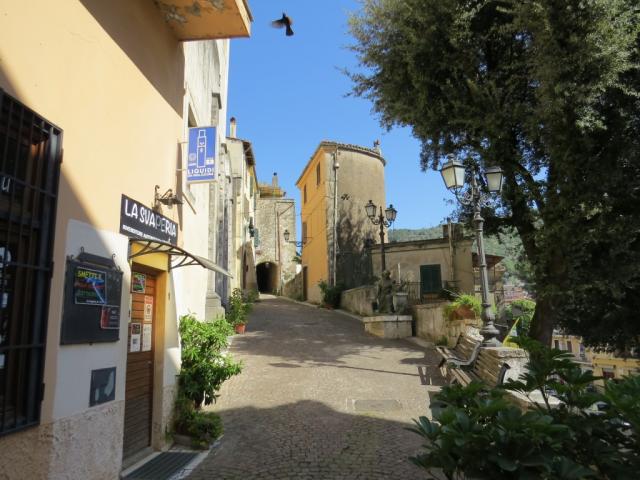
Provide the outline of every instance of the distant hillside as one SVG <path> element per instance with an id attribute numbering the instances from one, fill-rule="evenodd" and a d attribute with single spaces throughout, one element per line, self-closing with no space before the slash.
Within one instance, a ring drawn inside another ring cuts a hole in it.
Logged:
<path id="1" fill-rule="evenodd" d="M 506 269 L 505 277 L 511 282 L 520 283 L 528 283 L 528 267 L 526 261 L 522 261 L 522 246 L 519 237 L 514 233 L 506 235 L 501 235 L 485 236 L 485 250 L 487 254 L 498 255 L 504 257 L 502 263 Z M 397 242 L 427 239 L 443 238 L 443 225 L 438 225 L 432 227 L 417 229 L 393 229 L 389 230 L 389 242 Z M 467 232 L 470 236 L 474 232 Z"/>

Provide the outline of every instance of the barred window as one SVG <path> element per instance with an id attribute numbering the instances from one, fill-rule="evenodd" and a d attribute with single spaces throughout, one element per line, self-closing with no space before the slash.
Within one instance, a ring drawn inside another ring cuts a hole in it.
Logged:
<path id="1" fill-rule="evenodd" d="M 0 436 L 39 423 L 43 386 L 44 355 L 49 294 L 52 269 L 52 252 L 61 156 L 62 131 L 29 109 L 0 89 Z"/>

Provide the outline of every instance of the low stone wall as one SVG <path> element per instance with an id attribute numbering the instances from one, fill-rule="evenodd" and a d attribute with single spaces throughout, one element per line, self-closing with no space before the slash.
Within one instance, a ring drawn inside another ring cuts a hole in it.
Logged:
<path id="1" fill-rule="evenodd" d="M 384 314 L 362 318 L 366 332 L 381 338 L 395 339 L 412 337 L 412 327 L 411 329 L 412 317 L 409 315 Z"/>
<path id="2" fill-rule="evenodd" d="M 415 305 L 412 308 L 412 314 L 416 324 L 416 336 L 435 343 L 446 337 L 448 342 L 448 346 L 453 347 L 461 334 L 466 333 L 477 337 L 478 331 L 482 324 L 481 319 L 472 319 L 450 320 L 445 319 L 443 312 L 443 308 L 448 302 L 443 302 Z"/>
<path id="3" fill-rule="evenodd" d="M 374 314 L 372 304 L 376 297 L 376 286 L 372 285 L 363 286 L 343 291 L 341 295 L 341 308 L 355 314 L 362 316 L 371 316 Z"/>
<path id="4" fill-rule="evenodd" d="M 303 279 L 302 272 L 299 272 L 290 280 L 283 285 L 282 295 L 295 300 L 302 300 L 303 294 Z"/>

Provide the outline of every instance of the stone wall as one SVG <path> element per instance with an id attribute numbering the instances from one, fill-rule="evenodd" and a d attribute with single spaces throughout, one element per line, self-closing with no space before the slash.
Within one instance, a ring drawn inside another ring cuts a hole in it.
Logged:
<path id="1" fill-rule="evenodd" d="M 258 230 L 256 248 L 256 266 L 267 262 L 278 265 L 280 277 L 277 288 L 293 280 L 296 275 L 296 263 L 294 259 L 296 252 L 295 242 L 296 238 L 296 210 L 294 200 L 290 199 L 274 197 L 260 198 L 257 203 L 256 220 L 255 225 Z M 285 241 L 284 236 L 285 229 L 289 231 L 290 236 L 289 241 Z"/>
<path id="2" fill-rule="evenodd" d="M 363 286 L 343 291 L 341 297 L 341 308 L 350 312 L 363 316 L 369 316 L 373 315 L 373 310 L 372 303 L 376 297 L 376 286 L 372 285 Z"/>
<path id="3" fill-rule="evenodd" d="M 295 300 L 302 300 L 303 290 L 303 281 L 302 270 L 296 274 L 294 278 L 283 284 L 283 288 L 282 295 Z"/>
<path id="4" fill-rule="evenodd" d="M 467 333 L 476 336 L 482 320 L 478 319 L 449 320 L 444 317 L 443 309 L 447 302 L 438 302 L 429 304 L 415 305 L 412 308 L 412 312 L 416 325 L 416 335 L 419 337 L 435 343 L 442 339 L 442 337 L 446 337 L 449 346 L 454 346 L 460 334 Z"/>

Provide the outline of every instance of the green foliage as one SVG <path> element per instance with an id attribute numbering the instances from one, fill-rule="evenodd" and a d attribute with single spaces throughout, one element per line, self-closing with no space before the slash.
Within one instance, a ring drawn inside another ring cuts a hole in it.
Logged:
<path id="1" fill-rule="evenodd" d="M 334 308 L 340 308 L 341 294 L 344 289 L 344 285 L 342 283 L 338 283 L 334 286 L 330 286 L 326 281 L 322 280 L 318 284 L 321 290 L 322 296 L 322 301 L 323 305 L 328 306 Z"/>
<path id="2" fill-rule="evenodd" d="M 422 144 L 421 167 L 438 169 L 446 155 L 452 153 L 469 166 L 501 166 L 506 180 L 496 209 L 485 207 L 482 211 L 487 233 L 517 231 L 528 266 L 522 268 L 535 286 L 536 308 L 531 334 L 547 344 L 556 325 L 583 337 L 588 344 L 623 349 L 639 345 L 640 327 L 636 314 L 640 309 L 640 256 L 640 164 L 640 73 L 640 11 L 637 0 L 496 1 L 428 0 L 363 0 L 361 12 L 353 16 L 350 23 L 361 71 L 350 73 L 354 94 L 371 100 L 383 126 L 409 126 Z M 463 220 L 471 219 L 469 208 L 458 212 Z"/>
<path id="3" fill-rule="evenodd" d="M 192 440 L 192 446 L 196 448 L 206 448 L 223 434 L 223 427 L 221 418 L 215 412 L 206 412 L 195 409 L 191 400 L 180 394 L 176 401 L 174 413 L 174 429 L 176 433 L 190 436 Z"/>
<path id="4" fill-rule="evenodd" d="M 252 309 L 252 304 L 245 301 L 245 298 L 241 289 L 237 288 L 233 290 L 233 292 L 229 299 L 229 304 L 226 313 L 226 320 L 230 325 L 234 326 L 247 323 L 248 315 Z"/>
<path id="5" fill-rule="evenodd" d="M 442 336 L 436 340 L 435 345 L 440 346 L 448 346 L 448 338 L 444 335 Z"/>
<path id="6" fill-rule="evenodd" d="M 179 330 L 181 341 L 181 370 L 178 377 L 178 382 L 180 394 L 191 401 L 197 410 L 204 401 L 205 405 L 211 404 L 217 397 L 217 392 L 224 381 L 241 372 L 241 365 L 233 360 L 228 354 L 223 354 L 223 350 L 228 346 L 228 336 L 234 332 L 229 323 L 222 318 L 206 322 L 199 321 L 191 314 L 180 317 Z"/>
<path id="7" fill-rule="evenodd" d="M 628 377 L 619 383 L 607 382 L 604 394 L 592 393 L 589 387 L 596 378 L 582 371 L 566 352 L 550 349 L 530 340 L 524 340 L 529 353 L 528 371 L 516 381 L 508 381 L 504 388 L 487 389 L 482 383 L 474 382 L 467 386 L 445 386 L 435 399 L 445 406 L 432 422 L 421 416 L 412 430 L 425 438 L 424 452 L 410 460 L 434 474 L 439 468 L 449 478 L 508 479 L 581 479 L 585 478 L 634 479 L 640 466 L 639 424 L 640 414 L 640 376 Z M 506 390 L 516 391 L 529 397 L 537 390 L 545 401 L 524 412 L 508 400 Z M 561 401 L 559 406 L 552 407 L 548 399 L 552 389 Z M 597 402 L 606 408 L 599 414 L 589 408 Z"/>
<path id="8" fill-rule="evenodd" d="M 443 309 L 444 317 L 450 320 L 454 317 L 453 316 L 454 312 L 460 308 L 466 308 L 472 311 L 476 316 L 476 317 L 480 317 L 481 312 L 482 308 L 480 300 L 473 295 L 467 294 L 462 294 L 460 295 L 456 295 L 453 301 L 446 305 Z"/>
<path id="9" fill-rule="evenodd" d="M 244 298 L 246 302 L 247 303 L 251 304 L 255 303 L 259 301 L 259 293 L 257 289 L 251 289 L 245 293 Z"/>
<path id="10" fill-rule="evenodd" d="M 504 319 L 508 321 L 509 325 L 513 325 L 517 321 L 518 323 L 516 328 L 518 337 L 527 336 L 529 331 L 531 322 L 535 311 L 535 302 L 527 299 L 520 299 L 514 301 L 503 309 L 502 312 Z"/>

